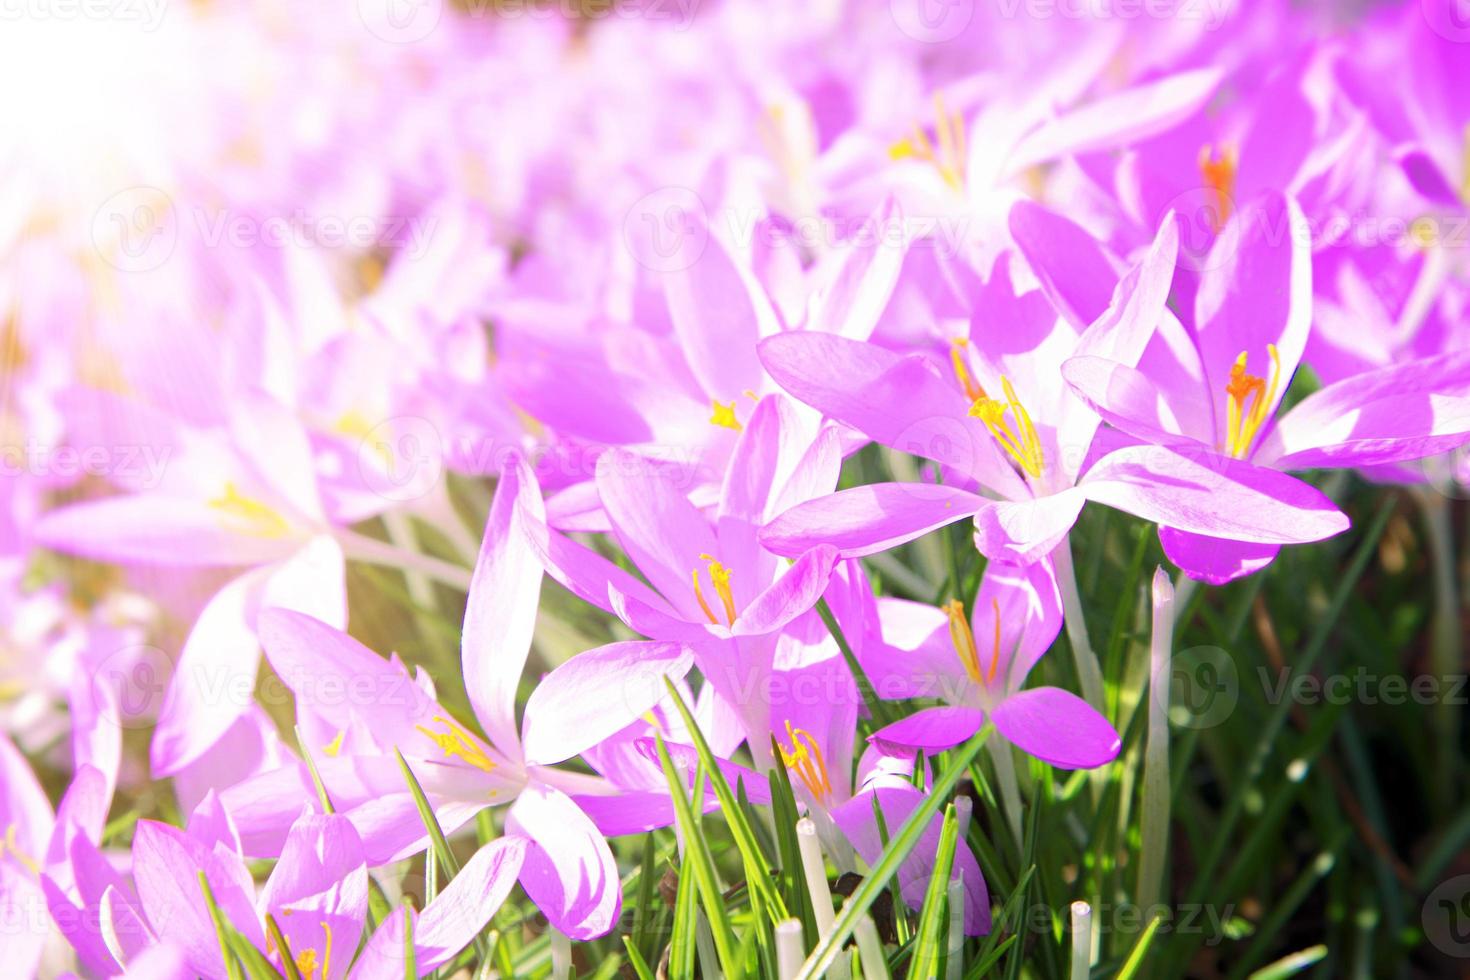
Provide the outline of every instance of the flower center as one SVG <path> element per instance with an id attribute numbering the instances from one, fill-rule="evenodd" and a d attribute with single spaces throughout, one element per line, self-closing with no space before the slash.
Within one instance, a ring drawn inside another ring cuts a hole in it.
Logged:
<path id="1" fill-rule="evenodd" d="M 891 146 L 889 152 L 890 160 L 915 159 L 932 164 L 945 183 L 958 193 L 964 189 L 967 155 L 965 124 L 963 116 L 957 112 L 952 114 L 947 111 L 941 93 L 935 92 L 934 100 L 936 118 L 935 133 L 938 148 L 929 140 L 922 127 L 915 126 L 912 136 L 900 140 Z"/>
<path id="2" fill-rule="evenodd" d="M 795 728 L 788 719 L 785 726 L 791 749 L 778 744 L 784 764 L 789 771 L 795 773 L 816 800 L 825 806 L 831 802 L 833 792 L 827 767 L 818 742 L 807 730 Z"/>
<path id="3" fill-rule="evenodd" d="M 736 401 L 732 400 L 727 403 L 722 403 L 717 400 L 712 400 L 712 414 L 709 420 L 711 424 L 727 428 L 738 432 L 743 430 L 743 426 L 738 419 L 736 412 Z"/>
<path id="4" fill-rule="evenodd" d="M 251 536 L 266 538 L 280 538 L 288 536 L 290 529 L 289 523 L 280 513 L 261 500 L 243 495 L 233 481 L 227 481 L 223 494 L 208 501 L 208 505 L 218 510 L 235 525 L 235 530 Z"/>
<path id="5" fill-rule="evenodd" d="M 437 732 L 423 726 L 415 726 L 417 730 L 432 740 L 442 751 L 447 759 L 457 756 L 470 765 L 487 772 L 493 771 L 496 767 L 485 751 L 469 732 L 451 718 L 435 715 L 434 721 L 442 725 L 446 731 Z"/>
<path id="6" fill-rule="evenodd" d="M 998 670 L 1000 647 L 1000 615 L 997 599 L 991 598 L 994 615 L 994 637 L 990 661 L 982 679 L 981 666 L 976 641 L 962 603 L 958 600 L 952 600 L 942 607 L 948 617 L 951 637 L 958 656 L 968 675 L 977 685 L 988 686 L 994 682 Z"/>
<path id="7" fill-rule="evenodd" d="M 1271 366 L 1269 385 L 1265 379 L 1247 373 L 1248 352 L 1242 351 L 1232 366 L 1225 388 L 1227 396 L 1226 453 L 1237 460 L 1246 456 L 1265 421 L 1271 405 L 1277 393 L 1280 377 L 1280 363 L 1276 345 L 1270 344 L 1268 350 Z"/>
<path id="8" fill-rule="evenodd" d="M 1216 210 L 1212 217 L 1213 230 L 1219 232 L 1231 216 L 1234 191 L 1238 167 L 1238 153 L 1231 144 L 1224 144 L 1218 152 L 1212 145 L 1207 144 L 1201 148 L 1198 160 L 1198 166 L 1202 178 L 1213 194 Z"/>
<path id="9" fill-rule="evenodd" d="M 700 558 L 708 563 L 707 568 L 714 591 L 722 603 L 727 625 L 733 626 L 737 613 L 730 581 L 733 572 L 709 554 L 701 554 Z M 702 610 L 712 625 L 720 625 L 719 620 L 703 594 L 698 568 L 691 573 L 696 598 Z"/>
<path id="10" fill-rule="evenodd" d="M 1044 468 L 1044 456 L 1032 419 L 1020 402 L 1009 380 L 1003 376 L 1001 380 L 1005 397 L 1004 401 L 982 395 L 973 402 L 968 415 L 980 418 L 998 444 L 1003 448 L 1028 476 L 1035 478 L 1040 476 Z M 1014 418 L 1015 428 L 1004 418 L 1008 409 Z"/>
<path id="11" fill-rule="evenodd" d="M 950 357 L 956 379 L 971 402 L 986 398 L 986 393 L 983 388 L 973 377 L 968 368 L 964 354 L 968 344 L 967 338 L 955 338 L 950 349 Z"/>

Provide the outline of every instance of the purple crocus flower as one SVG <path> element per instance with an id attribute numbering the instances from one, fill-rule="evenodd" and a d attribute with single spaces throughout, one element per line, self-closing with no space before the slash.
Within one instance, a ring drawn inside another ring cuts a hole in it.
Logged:
<path id="1" fill-rule="evenodd" d="M 1178 238 L 1168 219 L 1143 261 L 1118 284 L 1111 305 L 1079 333 L 1077 305 L 1056 277 L 1043 277 L 1045 292 L 1017 292 L 1003 260 L 975 303 L 971 335 L 952 349 L 952 376 L 939 372 L 930 358 L 810 333 L 785 334 L 762 343 L 762 356 L 773 375 L 793 394 L 886 446 L 934 458 L 959 485 L 882 483 L 849 489 L 799 505 L 775 518 L 761 532 L 762 543 L 779 554 L 795 555 L 825 542 L 847 558 L 880 552 L 960 519 L 974 518 L 976 547 L 991 558 L 1026 563 L 1047 555 L 1063 540 L 1088 499 L 1161 523 L 1209 534 L 1229 528 L 1239 539 L 1269 543 L 1315 540 L 1342 531 L 1347 521 L 1317 490 L 1289 478 L 1239 465 L 1212 467 L 1149 446 L 1125 446 L 1093 461 L 1091 453 L 1100 420 L 1055 373 L 1062 360 L 1088 353 L 1135 364 L 1160 324 L 1171 320 L 1165 309 Z M 1012 211 L 1012 233 L 1036 252 L 1076 251 L 1081 229 L 1031 205 Z M 1092 263 L 1086 283 L 1092 285 L 1109 267 Z"/>
<path id="2" fill-rule="evenodd" d="M 4 735 L 0 733 L 0 925 L 7 937 L 5 948 L 10 966 L 21 976 L 30 976 L 38 969 L 49 928 L 41 911 L 46 908 L 39 881 L 41 864 L 54 821 L 54 817 L 49 801 L 26 760 Z"/>
<path id="3" fill-rule="evenodd" d="M 1023 688 L 1027 675 L 1055 640 L 1063 622 L 1060 598 L 1049 560 L 1022 566 L 993 562 L 987 567 L 972 611 L 968 614 L 957 599 L 938 609 L 902 600 L 889 600 L 883 605 L 885 643 L 867 647 L 863 663 L 879 690 L 899 698 L 940 697 L 945 705 L 925 708 L 874 733 L 872 740 L 881 745 L 936 752 L 954 747 L 972 736 L 988 718 L 1003 738 L 1042 761 L 1064 769 L 1096 768 L 1116 758 L 1121 744 L 1118 733 L 1102 715 L 1076 695 L 1056 687 Z"/>
<path id="4" fill-rule="evenodd" d="M 1264 489 L 1282 485 L 1277 470 L 1380 465 L 1434 455 L 1470 441 L 1470 357 L 1462 352 L 1402 363 L 1341 380 L 1313 394 L 1279 420 L 1274 417 L 1306 348 L 1311 318 L 1311 244 L 1303 216 L 1291 198 L 1269 193 L 1236 216 L 1216 244 L 1200 284 L 1191 328 L 1172 337 L 1161 334 L 1137 369 L 1097 355 L 1072 358 L 1062 368 L 1067 380 L 1105 420 L 1128 435 L 1189 458 L 1194 464 Z M 1273 559 L 1286 539 L 1228 533 L 1225 520 L 1215 520 L 1215 527 L 1190 527 L 1160 518 L 1160 539 L 1169 558 L 1193 577 L 1218 584 L 1257 570 Z"/>

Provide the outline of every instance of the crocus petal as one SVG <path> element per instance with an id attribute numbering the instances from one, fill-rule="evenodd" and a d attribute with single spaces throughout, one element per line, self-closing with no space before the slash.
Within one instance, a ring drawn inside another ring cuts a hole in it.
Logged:
<path id="1" fill-rule="evenodd" d="M 1200 534 L 1266 544 L 1298 543 L 1319 540 L 1340 533 L 1350 525 L 1346 517 L 1317 489 L 1283 474 L 1215 454 L 1198 453 L 1199 462 L 1162 447 L 1136 446 L 1115 450 L 1092 467 L 1080 486 L 1091 499 L 1163 525 Z"/>
<path id="2" fill-rule="evenodd" d="M 123 980 L 186 980 L 191 976 L 185 951 L 170 941 L 165 940 L 143 950 L 127 964 L 127 968 L 122 975 Z"/>
<path id="3" fill-rule="evenodd" d="M 138 562 L 171 566 L 250 565 L 273 561 L 291 553 L 300 545 L 297 536 L 266 536 L 231 529 L 227 513 L 198 499 L 157 494 L 140 494 L 76 504 L 53 511 L 41 518 L 34 531 L 36 541 L 46 547 L 99 560 L 121 563 Z"/>
<path id="4" fill-rule="evenodd" d="M 693 622 L 703 618 L 696 600 L 690 573 L 704 570 L 709 561 L 701 555 L 719 556 L 719 550 L 709 523 L 668 475 L 655 464 L 635 455 L 606 453 L 598 460 L 597 477 L 599 493 L 625 551 L 653 586 L 687 619 Z"/>
<path id="5" fill-rule="evenodd" d="M 1210 251 L 1196 298 L 1194 324 L 1209 393 L 1223 402 L 1232 367 L 1242 351 L 1248 356 L 1247 371 L 1269 381 L 1272 373 L 1267 346 L 1277 347 L 1280 374 L 1276 392 L 1264 407 L 1265 417 L 1271 419 L 1303 356 L 1310 329 L 1312 296 L 1311 232 L 1297 202 L 1274 191 L 1246 204 L 1232 217 Z M 1227 435 L 1223 430 L 1215 434 L 1219 443 L 1224 445 Z"/>
<path id="6" fill-rule="evenodd" d="M 1192 115 L 1208 101 L 1224 76 L 1218 69 L 1208 68 L 1174 74 L 1157 81 L 1141 84 L 1101 98 L 1049 121 L 1019 142 L 1006 160 L 1006 175 L 1016 175 L 1037 164 L 1063 156 L 1091 153 L 1143 140 L 1166 130 Z"/>
<path id="7" fill-rule="evenodd" d="M 1274 560 L 1280 550 L 1280 545 L 1252 543 L 1188 533 L 1174 528 L 1159 527 L 1159 539 L 1167 558 L 1192 578 L 1215 585 L 1221 585 L 1260 570 Z"/>
<path id="8" fill-rule="evenodd" d="M 663 281 L 673 330 L 699 384 L 711 398 L 723 401 L 739 398 L 744 391 L 761 388 L 762 370 L 754 348 L 760 337 L 776 330 L 775 314 L 760 289 L 736 265 L 716 236 L 710 235 L 708 245 L 698 260 L 686 268 L 668 273 Z"/>
<path id="9" fill-rule="evenodd" d="M 1007 698 L 992 711 L 992 719 L 999 733 L 1022 750 L 1058 768 L 1071 769 L 1094 768 L 1111 761 L 1119 753 L 1121 742 L 1118 733 L 1106 719 L 1079 697 L 1059 688 L 1043 687 L 1022 691 Z"/>
<path id="10" fill-rule="evenodd" d="M 207 753 L 250 707 L 261 647 L 254 631 L 259 608 L 269 606 L 294 609 L 336 626 L 345 626 L 345 570 L 341 547 L 329 536 L 319 536 L 284 562 L 258 569 L 230 582 L 207 603 L 186 640 L 149 750 L 155 776 L 174 775 Z"/>
<path id="11" fill-rule="evenodd" d="M 520 878 L 522 886 L 553 926 L 575 940 L 590 940 L 606 934 L 616 925 L 621 909 L 622 889 L 617 866 L 605 839 L 588 817 L 566 795 L 542 784 L 529 784 L 507 814 L 507 835 L 519 835 L 530 840 Z"/>
<path id="12" fill-rule="evenodd" d="M 1024 198 L 1013 206 L 1008 217 L 1009 230 L 1026 261 L 1041 281 L 1042 287 L 1053 304 L 1080 331 L 1106 310 L 1119 277 L 1110 258 L 1093 237 L 1071 220 Z"/>
<path id="13" fill-rule="evenodd" d="M 15 828 L 16 842 L 21 850 L 30 855 L 40 855 L 44 853 L 54 825 L 54 819 L 49 800 L 24 756 L 4 735 L 0 733 L 0 834 L 11 827 Z"/>
<path id="14" fill-rule="evenodd" d="M 1074 487 L 1057 493 L 1020 501 L 983 501 L 975 514 L 974 539 L 977 549 L 988 557 L 1015 564 L 1030 564 L 1051 553 L 1072 528 L 1086 501 L 1086 495 Z"/>
<path id="15" fill-rule="evenodd" d="M 6 969 L 16 971 L 14 975 L 21 977 L 38 977 L 38 970 L 50 930 L 47 918 L 47 904 L 42 889 L 28 873 L 13 862 L 0 862 L 0 928 L 4 929 L 5 941 Z"/>
<path id="16" fill-rule="evenodd" d="M 682 678 L 694 663 L 691 650 L 679 643 L 633 641 L 608 644 L 576 655 L 543 678 L 532 693 L 525 708 L 524 743 L 527 762 L 546 765 L 567 760 L 612 735 L 653 708 L 667 695 L 663 677 Z"/>
<path id="17" fill-rule="evenodd" d="M 834 821 L 857 851 L 870 866 L 878 861 L 884 849 L 883 837 L 874 814 L 873 798 L 877 798 L 888 836 L 894 835 L 924 799 L 926 794 L 913 786 L 885 785 L 860 794 L 833 810 Z M 942 824 L 941 814 L 935 814 L 914 849 L 901 865 L 897 877 L 902 895 L 911 908 L 920 908 L 935 864 Z M 982 935 L 989 932 L 991 924 L 990 903 L 986 884 L 970 847 L 962 840 L 955 853 L 951 877 L 962 876 L 965 890 L 965 930 L 967 935 Z"/>
<path id="18" fill-rule="evenodd" d="M 253 885 L 244 863 L 204 848 L 173 827 L 143 819 L 137 824 L 133 846 L 134 878 L 140 899 L 155 933 L 168 936 L 185 950 L 191 969 L 204 976 L 220 976 L 226 972 L 211 916 L 203 900 L 199 874 L 205 872 L 218 906 L 228 921 L 261 949 L 265 936 L 253 906 Z"/>
<path id="19" fill-rule="evenodd" d="M 803 503 L 771 520 L 760 532 L 761 542 L 775 554 L 794 557 L 824 543 L 835 547 L 843 558 L 865 557 L 903 544 L 935 529 L 972 516 L 989 502 L 982 497 L 950 486 L 915 483 L 885 483 L 856 487 Z"/>
<path id="20" fill-rule="evenodd" d="M 801 555 L 786 572 L 752 601 L 739 615 L 732 627 L 732 634 L 738 636 L 758 636 L 779 631 L 798 616 L 812 608 L 826 588 L 838 558 L 837 550 L 828 545 L 820 545 Z"/>
<path id="21" fill-rule="evenodd" d="M 896 201 L 890 198 L 868 219 L 880 233 L 862 236 L 846 248 L 840 259 L 834 276 L 812 298 L 808 313 L 808 323 L 816 329 L 856 340 L 867 340 L 872 334 L 896 287 L 908 245 L 907 236 L 898 243 L 887 240 L 889 230 L 903 227 L 903 217 Z"/>
<path id="22" fill-rule="evenodd" d="M 462 634 L 462 661 L 466 692 L 492 744 L 512 758 L 519 754 L 519 734 L 514 698 L 532 643 L 543 572 L 522 513 L 528 509 L 533 518 L 543 518 L 539 486 L 525 461 L 518 456 L 504 467 L 492 504 L 483 541 L 470 586 Z"/>
<path id="23" fill-rule="evenodd" d="M 1285 414 L 1252 458 L 1258 463 L 1284 469 L 1378 465 L 1430 457 L 1470 442 L 1470 352 L 1460 351 L 1400 364 L 1346 378 L 1317 391 Z"/>
<path id="24" fill-rule="evenodd" d="M 506 837 L 487 843 L 470 859 L 419 916 L 414 929 L 415 963 L 421 973 L 434 970 L 448 962 L 471 942 L 498 910 L 508 896 L 521 872 L 527 849 L 527 841 Z"/>
<path id="25" fill-rule="evenodd" d="M 1107 423 L 1144 441 L 1160 445 L 1182 444 L 1189 441 L 1181 432 L 1181 427 L 1163 394 L 1145 373 L 1100 356 L 1072 357 L 1062 365 L 1062 373 L 1071 387 Z"/>
<path id="26" fill-rule="evenodd" d="M 869 737 L 871 741 L 881 746 L 897 749 L 922 749 L 929 753 L 950 749 L 974 735 L 984 721 L 984 713 L 978 709 L 964 706 L 942 706 L 922 709 L 899 721 L 881 728 Z"/>
<path id="27" fill-rule="evenodd" d="M 1025 495 L 1024 487 L 980 420 L 966 415 L 971 403 L 955 382 L 942 380 L 923 358 L 901 356 L 874 344 L 861 343 L 818 332 L 794 331 L 763 341 L 760 355 L 770 375 L 794 397 L 890 448 L 932 460 L 969 477 L 1007 497 Z"/>

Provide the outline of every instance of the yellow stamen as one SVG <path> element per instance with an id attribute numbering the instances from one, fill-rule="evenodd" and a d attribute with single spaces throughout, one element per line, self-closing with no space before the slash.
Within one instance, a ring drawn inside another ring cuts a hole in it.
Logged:
<path id="1" fill-rule="evenodd" d="M 423 726 L 414 726 L 421 732 L 436 743 L 448 759 L 458 755 L 467 763 L 486 772 L 491 772 L 496 768 L 495 764 L 468 731 L 448 717 L 435 715 L 434 721 L 444 726 L 445 732 L 436 732 Z"/>
<path id="2" fill-rule="evenodd" d="M 330 758 L 335 758 L 339 756 L 345 736 L 345 730 L 339 730 L 332 742 L 323 747 L 323 753 Z"/>
<path id="3" fill-rule="evenodd" d="M 1269 381 L 1247 373 L 1248 352 L 1242 351 L 1232 366 L 1226 386 L 1226 453 L 1233 458 L 1243 458 L 1249 453 L 1254 440 L 1261 430 L 1277 394 L 1280 380 L 1280 361 L 1276 345 L 1270 344 L 1267 349 L 1272 364 Z"/>
<path id="4" fill-rule="evenodd" d="M 973 633 L 962 603 L 958 599 L 952 600 L 941 607 L 947 615 L 952 642 L 961 662 L 970 678 L 978 685 L 981 681 L 977 650 Z"/>
<path id="5" fill-rule="evenodd" d="M 935 135 L 939 145 L 937 151 L 921 127 L 915 127 L 912 137 L 902 139 L 890 146 L 889 155 L 892 160 L 915 159 L 932 164 L 946 183 L 955 191 L 963 191 L 967 160 L 967 144 L 964 118 L 961 113 L 948 113 L 941 93 L 935 92 L 934 100 L 936 118 Z"/>
<path id="6" fill-rule="evenodd" d="M 791 749 L 778 745 L 783 762 L 788 770 L 796 774 L 817 801 L 825 805 L 830 804 L 833 792 L 827 767 L 819 745 L 814 737 L 805 729 L 794 729 L 789 719 L 786 723 L 786 730 Z"/>
<path id="7" fill-rule="evenodd" d="M 1003 376 L 1001 380 L 1005 397 L 1004 401 L 983 396 L 975 400 L 969 411 L 970 415 L 981 419 L 996 441 L 1031 478 L 1039 477 L 1044 469 L 1045 461 L 1039 438 L 1029 414 L 1021 404 L 1009 380 Z M 1008 409 L 1014 418 L 1015 429 L 1004 419 Z"/>
<path id="8" fill-rule="evenodd" d="M 233 481 L 227 481 L 223 495 L 208 501 L 208 505 L 237 520 L 236 529 L 243 533 L 262 538 L 278 538 L 288 536 L 291 526 L 280 513 L 259 499 L 242 495 Z"/>
<path id="9" fill-rule="evenodd" d="M 738 432 L 744 429 L 736 414 L 736 401 L 732 400 L 728 403 L 722 403 L 717 400 L 712 400 L 713 413 L 709 420 L 711 424 L 727 428 Z"/>
<path id="10" fill-rule="evenodd" d="M 702 610 L 712 625 L 718 625 L 718 620 L 713 611 L 703 596 L 698 568 L 691 571 L 694 591 L 697 600 Z"/>
<path id="11" fill-rule="evenodd" d="M 722 603 L 728 625 L 733 625 L 737 612 L 730 581 L 733 572 L 709 554 L 701 554 L 700 558 L 708 563 L 707 569 L 714 589 Z M 698 574 L 696 570 L 695 575 L 696 595 L 703 610 L 712 623 L 718 623 L 699 590 Z"/>
<path id="12" fill-rule="evenodd" d="M 33 875 L 39 875 L 39 863 L 17 845 L 17 825 L 13 823 L 7 826 L 3 839 L 0 839 L 0 859 L 8 851 Z"/>
<path id="13" fill-rule="evenodd" d="M 973 402 L 987 397 L 983 388 L 972 376 L 965 361 L 964 352 L 968 342 L 965 338 L 955 338 L 952 342 L 950 353 L 951 361 L 956 378 L 962 387 L 967 397 Z"/>
<path id="14" fill-rule="evenodd" d="M 1198 161 L 1201 177 L 1214 195 L 1216 210 L 1213 220 L 1214 229 L 1217 233 L 1228 220 L 1231 214 L 1238 164 L 1238 153 L 1232 145 L 1226 143 L 1217 154 L 1214 147 L 1207 144 L 1201 148 Z"/>

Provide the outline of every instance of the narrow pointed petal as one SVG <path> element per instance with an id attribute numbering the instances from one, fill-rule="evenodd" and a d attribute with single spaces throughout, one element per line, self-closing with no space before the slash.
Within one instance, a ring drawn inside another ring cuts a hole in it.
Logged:
<path id="1" fill-rule="evenodd" d="M 760 636 L 778 631 L 814 606 L 826 588 L 838 559 L 838 552 L 830 545 L 819 545 L 803 554 L 772 584 L 747 605 L 736 620 L 731 631 L 734 636 Z"/>
<path id="2" fill-rule="evenodd" d="M 580 654 L 562 664 L 540 681 L 525 705 L 524 744 L 527 762 L 544 765 L 562 762 L 609 737 L 648 712 L 666 696 L 663 677 L 682 678 L 693 664 L 693 653 L 680 643 L 632 641 L 608 644 Z"/>
<path id="3" fill-rule="evenodd" d="M 831 544 L 844 559 L 875 554 L 914 539 L 935 529 L 972 516 L 989 502 L 982 497 L 950 486 L 913 483 L 884 483 L 853 488 L 803 503 L 771 520 L 759 533 L 763 544 L 778 555 L 796 556 L 821 544 Z"/>
<path id="4" fill-rule="evenodd" d="M 605 935 L 614 928 L 621 910 L 622 889 L 617 866 L 605 839 L 584 812 L 567 796 L 547 786 L 533 783 L 524 790 L 507 816 L 507 832 L 530 840 L 520 878 L 522 886 L 554 927 L 576 940 L 589 940 Z"/>

